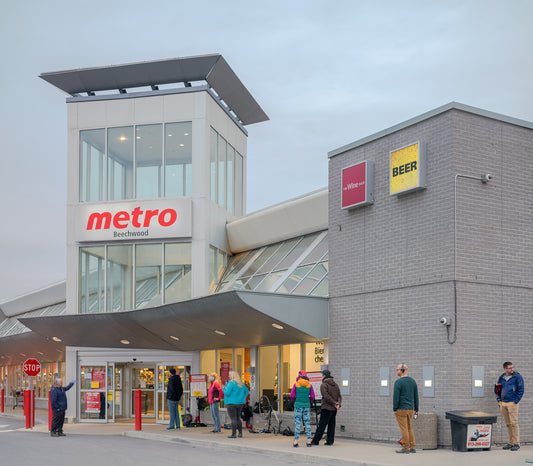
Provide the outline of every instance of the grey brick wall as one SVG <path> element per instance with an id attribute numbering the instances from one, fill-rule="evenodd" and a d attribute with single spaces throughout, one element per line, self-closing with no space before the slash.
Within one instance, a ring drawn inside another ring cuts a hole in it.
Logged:
<path id="1" fill-rule="evenodd" d="M 345 425 L 345 435 L 358 438 L 397 440 L 401 436 L 392 412 L 392 385 L 396 379 L 394 368 L 403 361 L 419 385 L 422 411 L 438 413 L 438 445 L 451 445 L 450 423 L 445 418 L 445 411 L 471 409 L 498 415 L 492 438 L 498 443 L 507 441 L 507 432 L 493 395 L 493 386 L 502 370 L 501 363 L 510 359 L 525 378 L 526 393 L 520 405 L 519 423 L 523 442 L 533 442 L 533 398 L 530 386 L 533 357 L 532 333 L 533 277 L 532 260 L 533 130 L 455 108 L 332 157 L 329 166 L 330 368 L 338 380 L 343 367 L 351 368 L 351 394 L 346 396 L 338 418 L 338 426 Z M 420 140 L 427 143 L 427 189 L 398 197 L 389 195 L 389 151 Z M 342 168 L 364 160 L 374 160 L 374 205 L 348 211 L 340 209 L 340 177 Z M 446 328 L 439 323 L 440 317 L 454 315 L 454 180 L 456 174 L 479 176 L 484 173 L 494 174 L 494 180 L 486 184 L 473 179 L 457 178 L 457 341 L 453 344 L 448 344 Z M 422 398 L 422 368 L 425 364 L 435 366 L 435 398 Z M 484 397 L 472 398 L 471 375 L 473 365 L 486 367 Z M 379 366 L 391 367 L 391 397 L 379 396 Z"/>

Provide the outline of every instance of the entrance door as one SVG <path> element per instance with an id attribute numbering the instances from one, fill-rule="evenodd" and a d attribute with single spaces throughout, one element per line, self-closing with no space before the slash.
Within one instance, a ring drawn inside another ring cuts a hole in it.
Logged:
<path id="1" fill-rule="evenodd" d="M 189 398 L 190 394 L 189 385 L 189 378 L 190 366 L 185 366 L 165 365 L 161 363 L 156 367 L 158 368 L 157 399 L 158 410 L 157 411 L 157 423 L 169 423 L 169 415 L 166 397 L 166 393 L 169 376 L 169 371 L 172 367 L 176 369 L 182 381 L 184 392 L 179 404 L 182 415 L 186 414 L 186 409 L 189 405 Z"/>
<path id="2" fill-rule="evenodd" d="M 80 394 L 80 421 L 105 422 L 114 420 L 114 410 L 113 403 L 114 399 L 113 392 L 113 381 L 112 376 L 114 368 L 114 363 L 99 365 L 84 365 L 80 366 L 80 382 L 79 386 Z"/>
<path id="3" fill-rule="evenodd" d="M 141 389 L 141 411 L 142 417 L 151 418 L 155 418 L 155 401 L 156 403 L 155 394 L 156 372 L 155 365 L 145 365 L 134 365 L 132 368 L 132 395 L 131 414 L 133 418 L 135 415 L 135 390 Z"/>

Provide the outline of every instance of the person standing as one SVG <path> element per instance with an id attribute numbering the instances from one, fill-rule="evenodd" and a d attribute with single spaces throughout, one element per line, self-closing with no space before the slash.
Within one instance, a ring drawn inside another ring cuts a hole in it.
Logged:
<path id="1" fill-rule="evenodd" d="M 322 383 L 320 387 L 321 397 L 322 395 L 320 418 L 318 427 L 311 443 L 313 445 L 319 445 L 319 442 L 322 438 L 324 432 L 327 426 L 327 433 L 325 445 L 332 446 L 334 442 L 336 419 L 337 412 L 341 407 L 342 398 L 339 387 L 333 379 L 329 370 L 322 371 L 323 377 Z"/>
<path id="2" fill-rule="evenodd" d="M 170 376 L 168 381 L 166 397 L 167 397 L 170 420 L 169 426 L 167 430 L 180 429 L 179 406 L 179 402 L 183 393 L 183 387 L 181 379 L 175 368 L 169 369 Z"/>
<path id="3" fill-rule="evenodd" d="M 64 420 L 67 407 L 67 400 L 66 393 L 75 383 L 75 381 L 70 382 L 66 387 L 63 387 L 63 382 L 61 378 L 57 378 L 50 391 L 50 402 L 53 415 L 52 416 L 52 421 L 50 434 L 52 437 L 67 436 L 63 431 Z"/>
<path id="4" fill-rule="evenodd" d="M 232 433 L 228 438 L 236 438 L 236 434 L 238 430 L 238 437 L 242 437 L 242 422 L 241 415 L 242 409 L 246 401 L 249 391 L 245 384 L 242 381 L 238 373 L 234 371 L 229 371 L 229 380 L 224 387 L 223 390 L 226 408 L 231 420 L 232 428 Z"/>
<path id="5" fill-rule="evenodd" d="M 302 419 L 303 421 L 307 438 L 307 446 L 311 447 L 311 430 L 310 421 L 311 409 L 310 407 L 311 403 L 315 398 L 314 390 L 310 383 L 306 371 L 300 370 L 295 384 L 293 385 L 290 396 L 294 404 L 294 417 L 295 423 L 294 442 L 293 446 L 298 448 L 298 442 L 300 434 Z"/>
<path id="6" fill-rule="evenodd" d="M 217 373 L 210 373 L 210 385 L 208 391 L 208 399 L 210 407 L 210 411 L 213 418 L 214 424 L 214 428 L 212 431 L 213 433 L 217 433 L 221 431 L 219 412 L 220 401 L 223 397 L 223 392 L 220 383 L 219 377 Z"/>
<path id="7" fill-rule="evenodd" d="M 504 446 L 503 449 L 514 451 L 520 450 L 520 435 L 518 421 L 518 407 L 524 392 L 524 381 L 520 373 L 514 371 L 513 363 L 508 361 L 503 364 L 504 372 L 499 378 L 495 388 L 497 400 L 508 430 L 509 443 Z"/>
<path id="8" fill-rule="evenodd" d="M 399 453 L 416 453 L 416 442 L 414 432 L 412 428 L 411 420 L 415 412 L 418 416 L 419 406 L 418 389 L 415 380 L 408 376 L 408 367 L 403 363 L 397 366 L 396 371 L 399 378 L 394 384 L 393 403 L 393 410 L 400 428 L 403 442 L 402 449 L 395 452 Z"/>

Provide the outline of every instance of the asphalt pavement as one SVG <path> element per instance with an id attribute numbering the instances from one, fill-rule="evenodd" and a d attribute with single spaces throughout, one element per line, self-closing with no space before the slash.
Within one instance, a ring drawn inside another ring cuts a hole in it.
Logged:
<path id="1" fill-rule="evenodd" d="M 465 466 L 479 465 L 496 466 L 528 463 L 533 461 L 533 445 L 523 445 L 519 451 L 513 452 L 502 450 L 501 446 L 494 446 L 488 451 L 455 452 L 450 449 L 422 450 L 406 455 L 395 453 L 401 447 L 394 443 L 362 441 L 337 436 L 333 446 L 326 446 L 322 440 L 319 446 L 306 447 L 304 437 L 300 437 L 299 448 L 293 448 L 293 437 L 263 433 L 243 432 L 243 437 L 234 439 L 227 438 L 231 431 L 224 430 L 220 433 L 211 433 L 212 427 L 183 428 L 176 430 L 166 430 L 166 425 L 147 423 L 143 423 L 140 431 L 136 430 L 135 423 L 121 423 L 99 424 L 87 423 L 65 424 L 64 431 L 68 435 L 98 435 L 123 436 L 151 441 L 167 442 L 221 451 L 245 452 L 249 455 L 266 455 L 280 461 L 273 464 L 282 464 L 288 460 L 312 464 L 378 466 L 406 465 L 421 466 L 438 466 L 442 465 Z M 36 416 L 36 426 L 30 429 L 19 429 L 29 435 L 48 432 L 48 419 L 46 411 L 37 411 Z M 0 417 L 21 417 L 21 412 L 6 410 Z M 61 438 L 55 438 L 50 441 L 61 441 Z"/>

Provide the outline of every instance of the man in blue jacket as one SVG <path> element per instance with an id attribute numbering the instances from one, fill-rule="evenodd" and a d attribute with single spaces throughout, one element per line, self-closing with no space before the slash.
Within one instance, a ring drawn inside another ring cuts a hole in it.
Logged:
<path id="1" fill-rule="evenodd" d="M 51 437 L 66 436 L 63 432 L 63 427 L 66 408 L 67 410 L 67 401 L 66 392 L 74 385 L 75 381 L 73 381 L 65 387 L 63 387 L 63 382 L 61 378 L 57 378 L 51 389 L 50 394 L 51 407 L 53 414 L 51 429 Z"/>
<path id="2" fill-rule="evenodd" d="M 508 429 L 509 441 L 503 448 L 507 450 L 516 451 L 520 449 L 520 445 L 518 419 L 518 405 L 524 393 L 524 382 L 522 376 L 517 372 L 515 372 L 512 362 L 507 361 L 503 364 L 504 372 L 499 378 L 495 388 L 498 403 Z"/>

